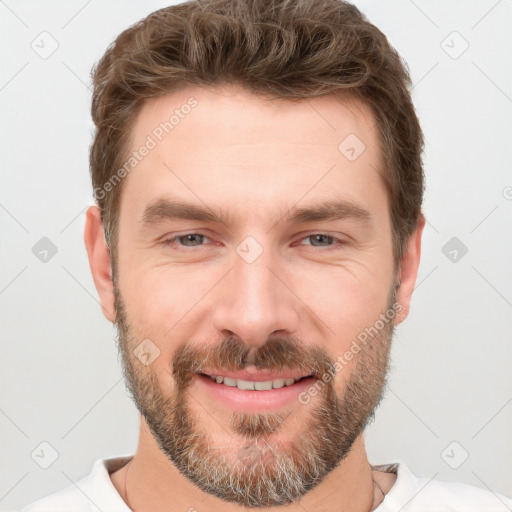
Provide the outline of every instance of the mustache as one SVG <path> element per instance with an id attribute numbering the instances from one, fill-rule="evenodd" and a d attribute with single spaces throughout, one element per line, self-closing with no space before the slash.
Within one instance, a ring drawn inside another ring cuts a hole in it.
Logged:
<path id="1" fill-rule="evenodd" d="M 172 374 L 177 383 L 184 386 L 190 382 L 194 375 L 200 373 L 207 368 L 217 368 L 232 371 L 242 371 L 253 364 L 257 370 L 278 371 L 285 369 L 290 370 L 296 370 L 317 376 L 321 376 L 334 367 L 335 362 L 322 348 L 305 344 L 297 338 L 285 337 L 273 337 L 268 339 L 266 343 L 256 348 L 247 346 L 240 338 L 224 338 L 221 342 L 206 347 L 187 342 L 182 345 L 176 350 L 172 364 Z"/>

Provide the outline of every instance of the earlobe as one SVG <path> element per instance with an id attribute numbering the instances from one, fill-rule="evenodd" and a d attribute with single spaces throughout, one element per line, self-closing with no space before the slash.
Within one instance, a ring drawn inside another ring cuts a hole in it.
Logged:
<path id="1" fill-rule="evenodd" d="M 399 286 L 396 295 L 396 301 L 400 304 L 401 308 L 395 319 L 395 325 L 401 324 L 409 314 L 411 300 L 415 285 L 420 261 L 421 251 L 421 239 L 423 230 L 425 223 L 425 217 L 421 215 L 417 228 L 409 237 L 405 244 L 404 250 L 398 273 L 398 282 Z"/>
<path id="2" fill-rule="evenodd" d="M 100 209 L 95 205 L 88 208 L 86 214 L 86 223 L 84 233 L 84 240 L 86 247 L 92 275 L 99 297 L 104 316 L 111 322 L 114 322 L 115 317 L 113 287 L 111 271 L 111 266 L 110 251 L 105 236 L 101 220 Z"/>

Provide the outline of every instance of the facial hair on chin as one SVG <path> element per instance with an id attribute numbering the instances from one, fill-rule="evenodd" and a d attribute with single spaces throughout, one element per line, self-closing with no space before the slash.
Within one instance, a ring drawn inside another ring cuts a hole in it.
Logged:
<path id="1" fill-rule="evenodd" d="M 175 352 L 169 379 L 175 383 L 164 393 L 152 366 L 145 367 L 132 352 L 142 338 L 136 340 L 134 330 L 128 320 L 120 291 L 114 286 L 116 322 L 123 373 L 134 403 L 145 420 L 160 449 L 174 466 L 191 482 L 205 492 L 225 501 L 252 508 L 283 506 L 298 500 L 322 481 L 348 454 L 354 442 L 373 418 L 386 386 L 393 325 L 391 321 L 355 356 L 352 371 L 341 398 L 336 393 L 333 378 L 328 382 L 322 381 L 316 402 L 299 407 L 311 407 L 303 432 L 285 446 L 279 444 L 279 431 L 284 429 L 288 413 L 249 414 L 233 411 L 230 418 L 234 449 L 230 452 L 215 445 L 215 436 L 201 428 L 201 424 L 194 421 L 187 398 L 194 374 L 202 367 L 219 367 L 232 370 L 241 370 L 253 363 L 258 369 L 278 370 L 284 367 L 303 370 L 314 369 L 319 378 L 334 368 L 335 361 L 321 348 L 307 346 L 294 338 L 272 338 L 253 352 L 237 338 L 226 338 L 219 345 L 205 347 L 188 343 L 182 344 Z M 388 310 L 394 301 L 394 295 L 388 305 Z"/>

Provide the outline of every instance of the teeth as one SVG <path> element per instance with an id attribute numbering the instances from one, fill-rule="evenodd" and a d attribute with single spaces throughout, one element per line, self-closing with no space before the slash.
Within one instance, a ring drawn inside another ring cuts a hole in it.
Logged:
<path id="1" fill-rule="evenodd" d="M 286 386 L 290 386 L 296 382 L 296 379 L 292 378 L 283 379 L 279 379 L 261 382 L 249 381 L 220 376 L 214 376 L 216 377 L 211 377 L 215 382 L 243 390 L 265 390 L 278 389 Z"/>
<path id="2" fill-rule="evenodd" d="M 280 388 L 284 387 L 284 379 L 278 379 L 274 381 L 273 382 L 273 388 Z"/>
<path id="3" fill-rule="evenodd" d="M 263 382 L 255 382 L 254 385 L 254 389 L 257 390 L 271 390 L 273 387 L 273 382 L 271 381 L 265 381 Z"/>
<path id="4" fill-rule="evenodd" d="M 255 388 L 255 382 L 253 381 L 247 381 L 239 379 L 236 380 L 236 385 L 239 389 L 248 390 L 254 390 Z"/>

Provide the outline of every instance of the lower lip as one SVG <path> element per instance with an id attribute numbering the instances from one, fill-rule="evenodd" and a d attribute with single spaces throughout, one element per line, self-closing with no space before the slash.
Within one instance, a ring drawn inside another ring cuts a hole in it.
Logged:
<path id="1" fill-rule="evenodd" d="M 299 395 L 306 390 L 313 384 L 314 378 L 310 377 L 301 380 L 290 386 L 269 390 L 241 390 L 237 388 L 217 383 L 210 378 L 203 375 L 197 375 L 196 380 L 201 389 L 210 397 L 231 409 L 235 409 L 244 412 L 251 412 L 274 411 L 299 402 Z"/>

